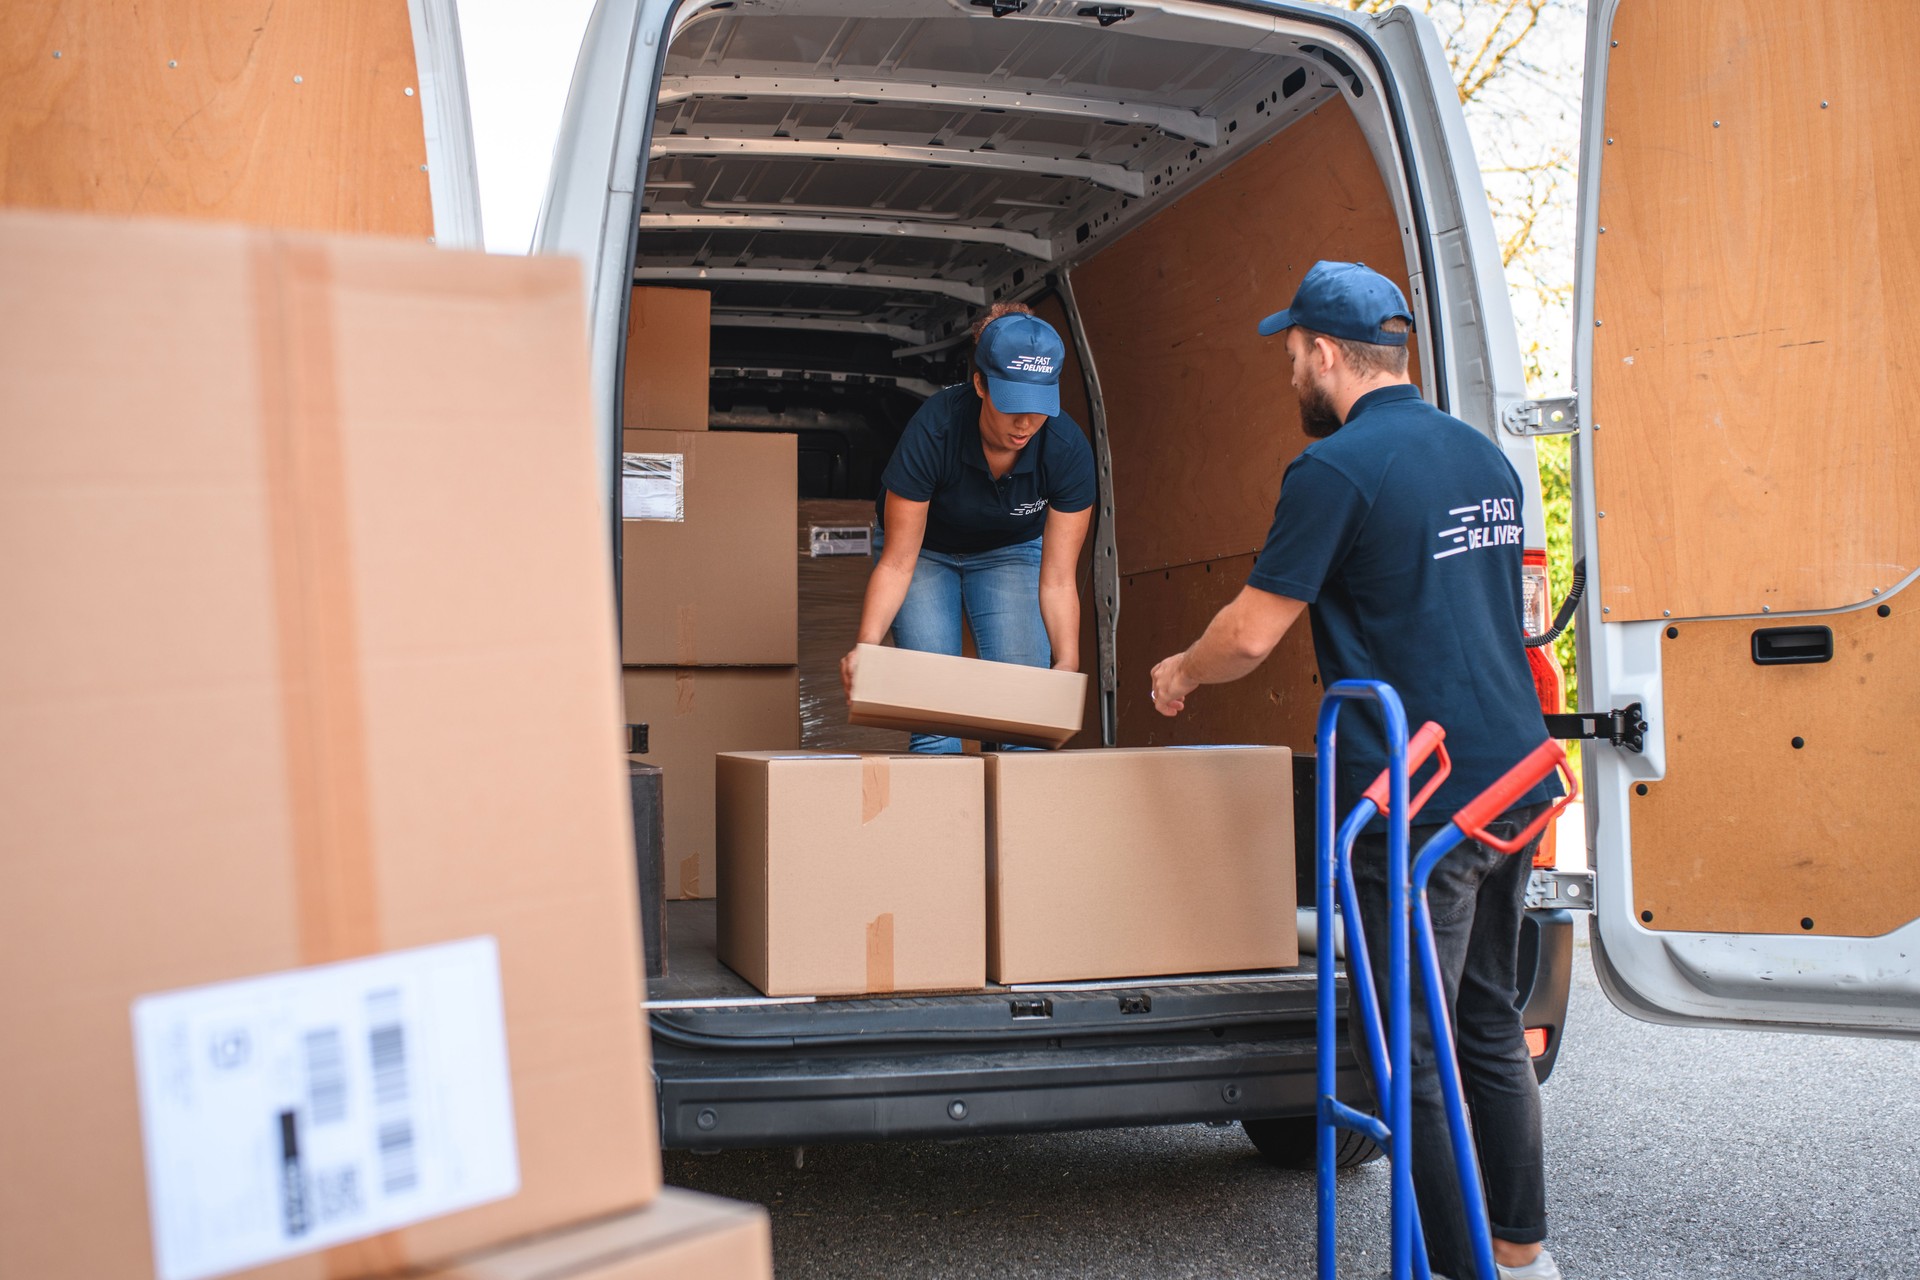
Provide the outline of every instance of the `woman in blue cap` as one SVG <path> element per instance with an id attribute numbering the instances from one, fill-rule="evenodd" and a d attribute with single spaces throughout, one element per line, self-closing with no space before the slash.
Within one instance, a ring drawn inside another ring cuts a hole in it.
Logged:
<path id="1" fill-rule="evenodd" d="M 1079 427 L 1061 412 L 1058 387 L 1066 350 L 1056 330 L 1019 303 L 999 303 L 975 323 L 972 378 L 930 396 L 909 422 L 883 475 L 876 507 L 881 525 L 880 555 L 868 582 L 857 642 L 880 644 L 890 628 L 901 648 L 956 655 L 961 652 L 963 610 L 982 659 L 1067 670 L 1079 669 L 1080 606 L 1075 573 L 1097 491 L 1092 451 Z M 910 747 L 916 752 L 951 753 L 961 750 L 958 738 L 913 734 Z M 850 652 L 841 665 L 849 689 L 857 655 Z"/>

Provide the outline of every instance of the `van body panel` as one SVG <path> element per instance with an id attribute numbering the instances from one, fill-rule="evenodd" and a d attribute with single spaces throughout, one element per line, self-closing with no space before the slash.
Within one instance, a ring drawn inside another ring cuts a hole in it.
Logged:
<path id="1" fill-rule="evenodd" d="M 1644 754 L 1594 742 L 1585 753 L 1589 835 L 1597 876 L 1594 960 L 1615 1003 L 1651 1021 L 1920 1035 L 1920 868 L 1907 851 L 1920 805 L 1908 783 L 1920 764 L 1920 630 L 1906 621 L 1920 541 L 1920 419 L 1915 411 L 1910 328 L 1896 310 L 1920 279 L 1920 256 L 1904 223 L 1917 197 L 1920 115 L 1898 72 L 1920 39 L 1891 3 L 1833 7 L 1800 0 L 1745 0 L 1708 7 L 1663 0 L 1607 0 L 1590 14 L 1583 130 L 1576 308 L 1576 380 L 1584 400 L 1576 461 L 1576 552 L 1587 557 L 1588 589 L 1580 620 L 1584 701 L 1601 712 L 1639 702 L 1650 725 Z M 1824 627 L 1824 650 L 1793 649 L 1780 627 Z"/>

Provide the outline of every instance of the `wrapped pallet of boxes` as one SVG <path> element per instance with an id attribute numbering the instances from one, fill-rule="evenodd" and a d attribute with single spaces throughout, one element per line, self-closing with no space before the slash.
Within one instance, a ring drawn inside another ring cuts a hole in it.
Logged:
<path id="1" fill-rule="evenodd" d="M 804 500 L 800 502 L 797 540 L 799 680 L 802 747 L 834 751 L 895 753 L 907 751 L 909 739 L 905 731 L 849 724 L 846 694 L 841 681 L 841 660 L 854 646 L 872 564 L 874 504 L 867 500 Z"/>
<path id="2" fill-rule="evenodd" d="M 648 1203 L 659 1184 L 613 649 L 578 270 L 569 260 L 454 254 L 402 243 L 13 213 L 0 215 L 0 600 L 0 866 L 0 1275 L 48 1280 L 229 1275 L 294 1280 L 384 1275 Z"/>
<path id="3" fill-rule="evenodd" d="M 773 1280 L 770 1217 L 762 1207 L 669 1187 L 664 1189 L 655 1203 L 644 1209 L 476 1254 L 452 1266 L 420 1276 L 416 1280 Z"/>
<path id="4" fill-rule="evenodd" d="M 790 548 L 797 502 L 796 441 L 792 435 L 748 432 L 629 432 L 623 435 L 622 524 L 622 652 L 627 721 L 648 726 L 647 762 L 662 766 L 665 810 L 664 881 L 668 899 L 714 897 L 714 757 L 721 751 L 795 749 L 799 744 L 795 559 Z"/>
<path id="5" fill-rule="evenodd" d="M 733 753 L 719 758 L 718 958 L 768 995 L 843 995 L 978 989 L 985 981 L 985 801 L 983 761 L 976 756 Z"/>
<path id="6" fill-rule="evenodd" d="M 996 753 L 988 756 L 988 977 L 998 983 L 1073 981 L 1274 969 L 1298 964 L 1291 753 L 1285 747 L 1225 746 Z"/>

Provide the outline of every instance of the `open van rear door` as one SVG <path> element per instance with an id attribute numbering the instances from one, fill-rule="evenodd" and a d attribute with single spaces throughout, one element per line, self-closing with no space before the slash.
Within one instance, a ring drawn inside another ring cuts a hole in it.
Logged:
<path id="1" fill-rule="evenodd" d="M 1576 320 L 1576 378 L 1582 399 L 1576 484 L 1577 536 L 1590 570 L 1582 618 L 1581 702 L 1601 713 L 1638 706 L 1647 725 L 1643 750 L 1594 742 L 1586 752 L 1589 833 L 1597 879 L 1595 966 L 1615 1003 L 1649 1020 L 1917 1035 L 1920 1025 L 1920 588 L 1920 329 L 1910 312 L 1920 289 L 1920 99 L 1908 86 L 1920 36 L 1902 0 L 1598 0 L 1591 12 L 1587 54 Z"/>

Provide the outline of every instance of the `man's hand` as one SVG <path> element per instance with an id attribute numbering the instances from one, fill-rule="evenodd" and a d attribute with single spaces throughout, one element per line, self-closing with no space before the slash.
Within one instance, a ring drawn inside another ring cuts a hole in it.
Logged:
<path id="1" fill-rule="evenodd" d="M 1174 717 L 1183 710 L 1186 697 L 1197 688 L 1199 682 L 1191 678 L 1185 671 L 1185 652 L 1163 659 L 1152 670 L 1152 698 L 1155 709 L 1165 716 Z"/>
<path id="2" fill-rule="evenodd" d="M 842 659 L 840 665 L 840 671 L 845 695 L 850 704 L 852 687 L 858 663 L 858 652 L 857 648 L 848 652 Z"/>

